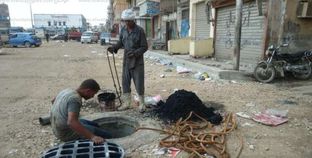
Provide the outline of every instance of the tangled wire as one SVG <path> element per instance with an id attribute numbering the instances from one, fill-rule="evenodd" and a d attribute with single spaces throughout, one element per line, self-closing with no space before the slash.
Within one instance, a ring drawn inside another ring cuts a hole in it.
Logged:
<path id="1" fill-rule="evenodd" d="M 168 134 L 168 136 L 164 138 L 160 141 L 160 146 L 165 147 L 175 147 L 190 153 L 190 158 L 194 158 L 196 157 L 203 158 L 205 153 L 214 156 L 218 158 L 228 158 L 229 156 L 226 150 L 226 135 L 235 129 L 237 125 L 234 115 L 231 113 L 226 115 L 224 120 L 221 125 L 223 127 L 217 131 L 212 124 L 207 121 L 195 113 L 191 112 L 186 119 L 182 120 L 182 118 L 175 123 L 174 125 L 170 126 L 167 130 L 163 130 L 150 128 L 143 127 L 136 130 L 152 130 L 157 131 Z M 194 116 L 199 118 L 202 121 L 198 122 L 193 122 L 189 119 Z M 241 144 L 239 152 L 237 156 L 241 153 L 243 143 L 241 138 Z"/>

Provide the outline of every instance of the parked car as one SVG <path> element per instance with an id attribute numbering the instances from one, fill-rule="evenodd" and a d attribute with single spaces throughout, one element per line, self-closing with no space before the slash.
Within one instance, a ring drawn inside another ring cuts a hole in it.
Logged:
<path id="1" fill-rule="evenodd" d="M 9 42 L 8 42 L 10 46 L 16 47 L 21 45 L 26 47 L 30 47 L 34 46 L 38 47 L 42 44 L 41 39 L 34 35 L 30 33 L 26 33 L 22 32 L 24 33 L 17 33 L 11 34 L 9 38 Z"/>
<path id="2" fill-rule="evenodd" d="M 82 33 L 77 31 L 73 31 L 68 33 L 68 38 L 71 40 L 75 40 L 80 41 L 82 34 Z"/>
<path id="3" fill-rule="evenodd" d="M 98 38 L 97 34 L 91 31 L 87 31 L 83 33 L 81 37 L 81 41 L 82 45 L 84 43 L 94 43 L 92 42 L 98 43 Z"/>
<path id="4" fill-rule="evenodd" d="M 111 35 L 111 34 L 106 32 L 102 32 L 100 36 L 100 41 L 101 45 L 109 44 L 110 43 Z"/>
<path id="5" fill-rule="evenodd" d="M 64 40 L 65 38 L 64 39 L 65 36 L 60 34 L 56 34 L 56 35 L 50 37 L 51 40 Z"/>

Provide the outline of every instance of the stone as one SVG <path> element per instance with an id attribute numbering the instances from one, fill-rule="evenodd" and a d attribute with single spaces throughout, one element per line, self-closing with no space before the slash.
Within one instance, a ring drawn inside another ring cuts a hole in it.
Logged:
<path id="1" fill-rule="evenodd" d="M 249 145 L 249 149 L 251 150 L 255 150 L 255 146 L 253 145 Z"/>

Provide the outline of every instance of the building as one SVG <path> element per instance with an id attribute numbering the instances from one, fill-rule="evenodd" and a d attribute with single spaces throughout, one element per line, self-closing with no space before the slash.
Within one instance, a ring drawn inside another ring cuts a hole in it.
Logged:
<path id="1" fill-rule="evenodd" d="M 106 21 L 105 28 L 107 31 L 111 32 L 113 28 L 114 15 L 113 6 L 113 0 L 109 0 L 109 4 L 107 8 L 108 14 L 107 18 L 108 17 Z"/>
<path id="2" fill-rule="evenodd" d="M 128 10 L 128 4 L 127 0 L 113 0 L 113 7 L 112 5 L 113 13 L 113 27 L 112 36 L 119 35 L 119 33 L 122 27 L 121 24 L 121 17 L 122 11 L 126 10 L 127 8 Z"/>
<path id="3" fill-rule="evenodd" d="M 87 23 L 86 19 L 83 15 L 79 14 L 35 14 L 33 15 L 34 19 L 34 27 L 37 28 L 56 29 L 60 29 L 77 28 L 82 32 L 86 30 L 87 30 Z"/>
<path id="4" fill-rule="evenodd" d="M 140 26 L 145 30 L 146 36 L 148 39 L 152 39 L 157 36 L 159 31 L 160 25 L 160 20 L 159 16 L 160 12 L 160 4 L 159 0 L 138 0 L 136 5 L 138 10 L 137 9 L 136 23 Z"/>
<path id="5" fill-rule="evenodd" d="M 7 4 L 2 3 L 1 5 L 0 3 L 0 28 L 8 28 L 12 25 L 10 25 L 10 20 L 9 9 Z"/>
<path id="6" fill-rule="evenodd" d="M 240 55 L 240 64 L 252 68 L 256 65 L 258 61 L 262 59 L 268 46 L 272 44 L 277 45 L 284 43 L 288 43 L 290 46 L 282 51 L 292 53 L 304 50 L 311 49 L 312 41 L 312 1 L 300 0 L 296 1 L 292 0 L 250 0 L 243 3 L 242 22 L 241 48 Z M 223 0 L 212 4 L 216 11 L 216 20 L 214 36 L 214 52 L 217 60 L 232 60 L 233 58 L 235 18 L 235 0 Z"/>

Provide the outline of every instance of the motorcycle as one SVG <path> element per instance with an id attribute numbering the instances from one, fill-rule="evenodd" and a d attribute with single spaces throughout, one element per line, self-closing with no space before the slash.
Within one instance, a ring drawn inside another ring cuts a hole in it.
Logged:
<path id="1" fill-rule="evenodd" d="M 254 75 L 257 80 L 264 83 L 268 83 L 274 80 L 278 72 L 281 77 L 285 77 L 285 72 L 290 72 L 295 78 L 304 80 L 310 78 L 312 73 L 312 50 L 308 51 L 301 51 L 296 53 L 290 54 L 281 53 L 280 50 L 281 47 L 288 47 L 288 44 L 283 44 L 275 48 L 273 45 L 269 46 L 268 50 L 266 53 L 268 59 L 257 64 L 254 71 Z"/>

